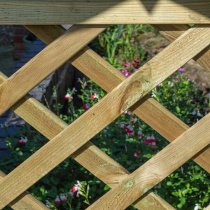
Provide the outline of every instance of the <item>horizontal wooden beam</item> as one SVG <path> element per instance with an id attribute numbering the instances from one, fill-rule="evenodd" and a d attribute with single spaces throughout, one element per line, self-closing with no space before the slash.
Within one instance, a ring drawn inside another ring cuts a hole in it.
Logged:
<path id="1" fill-rule="evenodd" d="M 12 0 L 8 1 L 4 0 L 0 0 L 0 24 L 37 24 L 41 25 L 50 24 L 127 24 L 131 23 L 154 24 L 188 24 L 192 23 L 197 24 L 201 23 L 206 24 L 210 24 L 210 0 L 202 0 L 198 1 L 194 0 L 121 0 L 65 0 L 56 1 L 52 0 L 47 0 L 43 1 L 39 0 Z"/>

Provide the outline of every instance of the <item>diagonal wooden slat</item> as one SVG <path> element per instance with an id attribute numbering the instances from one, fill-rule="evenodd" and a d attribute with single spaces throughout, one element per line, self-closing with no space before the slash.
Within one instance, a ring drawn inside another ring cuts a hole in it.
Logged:
<path id="1" fill-rule="evenodd" d="M 143 197 L 139 198 L 134 204 L 134 207 L 140 210 L 149 210 L 147 209 L 154 210 L 175 210 L 175 208 L 168 203 L 163 199 L 157 195 L 151 192 L 149 193 L 148 193 Z"/>
<path id="2" fill-rule="evenodd" d="M 156 25 L 156 26 L 159 30 L 160 33 L 170 41 L 173 41 L 186 31 L 189 27 L 185 25 Z M 210 71 L 210 61 L 209 63 L 210 57 L 210 46 L 196 56 L 194 59 L 203 67 L 207 70 Z M 205 26 L 208 27 L 209 27 L 209 25 Z"/>
<path id="3" fill-rule="evenodd" d="M 29 96 L 25 96 L 16 104 L 12 108 L 13 111 L 33 127 L 48 139 L 51 140 L 67 127 L 68 125 L 52 112 L 35 99 Z M 90 141 L 86 145 L 78 150 L 72 156 L 75 160 L 83 166 L 90 171 L 97 177 L 103 181 L 111 187 L 115 186 L 127 175 L 128 171 L 114 161 L 94 145 Z M 2 74 L 0 72 L 0 84 L 4 82 L 7 78 Z"/>
<path id="4" fill-rule="evenodd" d="M 17 197 L 17 202 L 16 200 L 10 204 L 10 207 L 15 210 L 48 210 L 48 208 L 42 203 L 26 192 L 24 193 L 18 198 Z M 6 175 L 4 174 L 3 174 L 0 170 L 0 180 Z"/>
<path id="5" fill-rule="evenodd" d="M 77 54 L 70 62 L 92 80 L 96 82 L 100 86 L 108 92 L 118 85 L 126 78 L 123 75 L 99 56 L 93 51 L 87 47 L 86 47 Z M 151 98 L 140 103 L 138 108 L 135 109 L 135 114 L 143 120 L 149 125 L 163 136 L 170 141 L 172 141 L 180 135 L 189 128 L 189 127 L 176 117 L 173 115 L 161 105 L 153 99 Z M 59 26 L 26 26 L 29 30 L 41 39 L 47 44 L 48 44 L 61 35 L 65 30 Z M 210 166 L 209 162 L 210 156 L 210 148 L 208 147 L 201 153 L 194 157 L 194 161 L 210 173 Z M 172 26 L 167 28 L 167 34 L 173 37 L 177 37 L 181 35 L 188 27 L 183 26 L 175 27 Z M 167 126 L 162 126 L 162 122 L 165 121 Z M 173 30 L 170 29 L 173 28 Z"/>
<path id="6" fill-rule="evenodd" d="M 210 205 L 206 207 L 205 210 L 210 210 Z"/>
<path id="7" fill-rule="evenodd" d="M 117 187 L 107 193 L 87 209 L 97 209 L 95 210 L 110 209 L 120 210 L 124 209 L 134 202 L 137 199 L 144 194 L 150 189 L 160 182 L 170 174 L 182 165 L 188 160 L 210 143 L 210 131 L 209 127 L 210 121 L 210 113 L 202 119 L 184 133 L 173 142 L 148 161 L 141 167 L 134 172 Z M 187 146 L 190 145 L 191 149 Z"/>
<path id="8" fill-rule="evenodd" d="M 155 57 L 146 64 L 137 72 L 129 78 L 124 81 L 92 108 L 84 114 L 34 154 L 12 172 L 0 182 L 0 196 L 2 199 L 0 202 L 0 207 L 1 209 L 47 173 L 66 158 L 87 142 L 91 138 L 128 108 L 149 92 L 154 87 L 161 82 L 181 66 L 209 45 L 210 29 L 200 27 L 196 28 L 190 29 Z M 21 184 L 16 182 L 14 178 L 18 176 Z M 172 56 L 177 62 L 170 61 Z M 22 171 L 25 171 L 24 176 L 21 176 Z"/>
<path id="9" fill-rule="evenodd" d="M 164 137 L 171 142 L 189 128 L 188 126 L 175 116 L 159 103 L 155 100 L 151 98 L 148 98 L 135 105 L 132 109 L 133 112 Z M 72 63 L 73 65 L 94 81 L 108 92 L 118 85 L 126 78 L 114 68 L 105 61 L 93 51 L 89 49 L 85 49 L 80 52 L 80 56 L 75 59 Z M 209 162 L 210 156 L 210 148 L 208 147 L 200 153 L 193 158 L 193 160 L 206 170 L 206 171 L 210 173 L 210 166 Z M 165 122 L 165 126 L 162 126 L 163 122 Z"/>
<path id="10" fill-rule="evenodd" d="M 73 0 L 64 0 L 60 1 L 48 0 L 42 1 L 32 0 L 28 1 L 24 0 L 10 0 L 9 2 L 5 0 L 0 0 L 0 23 L 7 24 L 31 24 L 35 25 L 40 24 L 84 24 L 132 24 L 136 23 L 149 24 L 181 24 L 210 23 L 210 17 L 209 13 L 210 9 L 210 4 L 208 0 L 193 1 L 185 0 L 164 0 L 159 1 L 155 0 L 108 0 L 104 1 L 100 0 L 77 0 L 77 3 Z"/>
<path id="11" fill-rule="evenodd" d="M 86 45 L 101 32 L 104 30 L 104 27 L 94 26 L 96 27 L 80 26 L 72 26 L 70 30 L 46 47 L 46 48 L 33 58 L 6 81 L 0 86 L 0 115 L 12 106 L 17 101 L 22 97 L 51 73 L 54 71 L 77 52 Z M 10 95 L 10 97 L 7 96 Z"/>
<path id="12" fill-rule="evenodd" d="M 75 153 L 72 156 L 75 160 L 112 188 L 118 185 L 123 179 L 127 177 L 128 171 L 105 154 L 103 152 L 90 142 L 89 142 L 81 148 Z M 34 99 L 29 96 L 24 97 L 26 98 L 21 99 L 19 103 L 12 108 L 15 112 L 17 114 L 36 129 L 42 134 L 49 139 L 54 137 L 67 127 L 67 124 L 60 120 L 57 116 L 47 109 L 39 102 L 35 99 Z M 151 209 L 160 210 L 166 209 L 165 210 L 174 209 L 167 202 L 163 200 L 158 196 L 153 193 L 150 193 L 134 205 L 137 209 L 147 210 L 148 204 Z M 27 210 L 29 203 L 32 207 L 28 209 L 40 209 L 37 206 L 37 202 L 29 195 L 25 198 L 25 194 L 18 198 L 14 202 L 13 209 L 22 210 L 24 206 Z M 0 84 L 4 82 L 7 79 L 4 75 L 0 73 Z"/>

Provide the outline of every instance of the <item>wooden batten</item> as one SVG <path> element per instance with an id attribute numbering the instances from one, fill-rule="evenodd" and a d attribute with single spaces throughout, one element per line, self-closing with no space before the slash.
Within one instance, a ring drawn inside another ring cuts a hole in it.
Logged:
<path id="1" fill-rule="evenodd" d="M 210 2 L 207 0 L 196 1 L 184 0 L 107 0 L 106 1 L 100 0 L 64 0 L 60 1 L 48 0 L 43 1 L 31 0 L 9 0 L 11 1 L 1 0 L 0 3 L 0 24 L 41 24 L 45 25 L 48 24 L 140 24 L 191 24 L 206 24 L 210 23 Z"/>

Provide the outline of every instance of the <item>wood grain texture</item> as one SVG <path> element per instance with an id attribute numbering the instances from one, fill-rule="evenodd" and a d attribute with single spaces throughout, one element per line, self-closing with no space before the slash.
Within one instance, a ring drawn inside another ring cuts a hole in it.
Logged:
<path id="1" fill-rule="evenodd" d="M 164 137 L 171 142 L 188 129 L 189 127 L 170 112 L 159 103 L 151 98 L 145 98 L 145 100 L 142 100 L 133 107 L 131 109 L 135 114 L 159 133 Z M 96 82 L 100 86 L 108 92 L 109 92 L 115 87 L 121 83 L 125 78 L 122 74 L 109 64 L 93 51 L 86 48 L 80 52 L 80 56 L 73 60 L 72 64 L 81 71 L 92 80 Z M 193 160 L 206 170 L 206 171 L 210 173 L 210 166 L 209 162 L 210 158 L 210 148 L 208 147 L 196 156 L 195 156 Z M 164 126 L 162 126 L 164 122 Z"/>
<path id="2" fill-rule="evenodd" d="M 0 86 L 0 115 L 12 106 L 16 102 L 34 87 L 59 67 L 67 60 L 71 57 L 77 52 L 85 46 L 95 37 L 104 30 L 104 27 L 98 27 L 78 26 L 74 26 L 68 31 L 63 35 L 57 39 L 38 54 L 14 74 L 6 81 Z"/>
<path id="3" fill-rule="evenodd" d="M 148 93 L 153 88 L 164 80 L 181 66 L 209 45 L 210 39 L 210 29 L 201 27 L 190 29 L 146 64 L 138 71 L 130 77 L 124 81 L 100 101 L 50 141 L 4 178 L 0 183 L 0 196 L 3 200 L 0 200 L 0 208 L 4 207 L 36 182 L 75 151 L 86 143 L 95 135 L 127 109 Z M 21 176 L 23 170 L 25 176 Z M 19 182 L 15 181 L 18 176 Z M 170 59 L 173 57 L 174 60 Z"/>
<path id="4" fill-rule="evenodd" d="M 189 127 L 176 117 L 172 114 L 160 104 L 153 99 L 151 97 L 150 99 L 144 100 L 132 109 L 136 110 L 134 113 L 148 124 L 163 136 L 170 141 L 172 141 L 180 135 L 189 128 Z M 72 64 L 100 86 L 105 90 L 109 92 L 122 81 L 126 78 L 117 71 L 114 67 L 109 64 L 99 56 L 93 51 L 87 47 L 82 50 L 71 60 Z M 58 26 L 28 26 L 27 28 L 38 37 L 47 44 L 48 44 L 61 35 L 65 30 Z M 167 26 L 157 25 L 160 30 L 162 34 L 172 41 L 173 41 L 177 38 L 189 28 L 184 25 Z M 208 146 L 203 152 L 194 157 L 194 161 L 210 173 L 210 166 L 209 162 L 210 156 L 210 149 Z M 162 126 L 162 122 L 165 122 L 166 126 Z"/>
<path id="5" fill-rule="evenodd" d="M 140 210 L 160 210 L 174 210 L 176 209 L 159 196 L 155 194 L 150 192 L 151 193 L 147 193 L 144 197 L 139 198 L 134 204 L 134 207 Z"/>
<path id="6" fill-rule="evenodd" d="M 9 0 L 11 1 L 1 0 L 0 3 L 0 24 L 22 24 L 20 25 L 30 24 L 36 25 L 39 24 L 43 25 L 50 24 L 115 24 L 160 24 L 169 24 L 210 23 L 210 2 L 207 0 L 199 0 L 201 1 L 189 0 L 134 0 L 77 0 L 76 2 L 73 0 L 59 0 L 61 1 L 47 0 L 43 1 L 39 0 Z"/>
<path id="7" fill-rule="evenodd" d="M 135 110 L 135 114 L 137 115 L 152 127 L 164 137 L 171 142 L 174 140 L 188 129 L 189 127 L 165 108 L 163 106 L 153 99 L 150 99 L 146 101 L 141 106 L 142 110 L 138 109 Z M 210 173 L 210 165 L 209 161 L 210 157 L 210 149 L 208 145 L 207 147 L 193 157 L 193 160 L 209 173 Z M 150 115 L 146 115 L 145 112 L 146 108 Z M 163 124 L 164 122 L 164 126 L 162 126 Z"/>
<path id="8" fill-rule="evenodd" d="M 78 150 L 72 156 L 77 162 L 83 166 L 93 174 L 111 187 L 116 186 L 128 173 L 126 169 L 125 169 L 119 164 L 113 160 L 93 144 L 89 142 Z M 68 125 L 57 116 L 53 112 L 49 110 L 38 101 L 31 96 L 27 95 L 12 107 L 12 109 L 14 112 L 28 123 L 49 140 L 53 138 L 66 128 Z M 0 72 L 0 84 L 4 82 L 8 78 Z"/>
<path id="9" fill-rule="evenodd" d="M 169 40 L 172 41 L 173 41 L 186 31 L 189 27 L 185 25 L 156 25 L 156 26 L 159 30 L 160 33 Z M 210 46 L 209 46 L 196 56 L 194 59 L 196 61 L 205 69 L 209 71 L 210 71 Z M 210 27 L 210 25 L 205 26 L 208 27 Z"/>
<path id="10" fill-rule="evenodd" d="M 26 192 L 22 194 L 21 197 L 20 197 L 16 200 L 10 204 L 10 207 L 15 210 L 48 210 L 48 208 L 42 203 Z M 0 171 L 0 181 L 2 180 L 5 175 L 4 173 Z"/>
<path id="11" fill-rule="evenodd" d="M 121 210 L 126 208 L 142 195 L 144 195 L 147 191 L 160 182 L 170 174 L 182 165 L 188 160 L 196 153 L 197 153 L 205 147 L 210 143 L 210 131 L 209 127 L 210 121 L 210 113 L 202 119 L 180 136 L 173 142 L 148 161 L 141 167 L 134 172 L 116 188 L 110 191 L 103 196 L 97 201 L 87 209 L 94 209 L 99 210 L 110 209 Z M 191 149 L 185 146 L 190 145 Z"/>
<path id="12" fill-rule="evenodd" d="M 112 188 L 118 185 L 123 179 L 127 177 L 128 171 L 115 161 L 108 156 L 98 148 L 90 142 L 88 142 L 75 153 L 71 155 L 75 160 L 88 170 L 94 175 Z M 53 113 L 47 109 L 39 102 L 35 99 L 34 99 L 29 96 L 24 97 L 26 98 L 21 99 L 19 103 L 12 107 L 12 110 L 42 134 L 50 140 L 58 134 L 68 126 L 60 119 Z M 144 197 L 143 201 L 139 200 L 135 205 L 136 208 L 144 210 L 147 210 L 147 206 L 149 205 L 151 209 L 160 210 L 166 210 L 170 209 L 173 210 L 173 207 L 163 200 L 158 196 L 153 193 L 149 193 L 146 197 Z M 28 195 L 25 199 L 25 193 L 24 193 L 14 201 L 12 207 L 19 210 L 28 209 L 29 204 L 30 205 L 35 207 L 33 208 L 38 210 L 42 207 L 37 207 L 37 202 L 34 202 L 34 198 Z M 4 82 L 8 78 L 0 73 L 0 84 Z"/>

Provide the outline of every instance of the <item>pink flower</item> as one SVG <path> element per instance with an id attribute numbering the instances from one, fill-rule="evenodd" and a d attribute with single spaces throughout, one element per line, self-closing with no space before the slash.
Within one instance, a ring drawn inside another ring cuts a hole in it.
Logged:
<path id="1" fill-rule="evenodd" d="M 83 106 L 84 110 L 88 110 L 90 108 L 90 104 L 89 103 L 85 103 Z"/>
<path id="2" fill-rule="evenodd" d="M 138 69 L 138 63 L 134 62 L 133 64 L 132 62 L 132 66 L 136 69 Z"/>
<path id="3" fill-rule="evenodd" d="M 144 144 L 145 144 L 151 147 L 152 148 L 157 148 L 157 144 L 155 143 L 157 143 L 157 139 L 154 139 L 156 138 L 152 135 L 153 136 L 148 136 L 146 140 L 144 140 Z"/>
<path id="4" fill-rule="evenodd" d="M 77 182 L 78 183 L 74 185 L 71 190 L 71 193 L 76 194 L 77 197 L 79 197 L 79 195 L 81 192 L 80 193 L 81 184 L 78 180 Z"/>
<path id="5" fill-rule="evenodd" d="M 78 187 L 75 185 L 74 185 L 71 190 L 71 192 L 76 193 L 78 191 Z"/>
<path id="6" fill-rule="evenodd" d="M 122 65 L 125 67 L 129 67 L 130 65 L 131 64 L 127 61 Z"/>
<path id="7" fill-rule="evenodd" d="M 183 67 L 179 68 L 178 70 L 180 73 L 184 73 L 185 72 L 185 68 Z"/>
<path id="8" fill-rule="evenodd" d="M 129 70 L 125 69 L 121 70 L 120 70 L 122 74 L 126 77 L 128 77 L 132 74 L 131 73 Z"/>
<path id="9" fill-rule="evenodd" d="M 135 152 L 133 155 L 134 157 L 139 158 L 141 154 L 140 152 Z"/>
<path id="10" fill-rule="evenodd" d="M 142 138 L 143 136 L 143 134 L 141 129 L 139 129 L 138 132 L 138 138 Z"/>
<path id="11" fill-rule="evenodd" d="M 132 126 L 130 125 L 128 125 L 124 127 L 125 131 L 128 133 L 133 133 L 134 131 Z"/>
<path id="12" fill-rule="evenodd" d="M 144 140 L 144 144 L 150 144 L 154 142 L 158 142 L 157 141 L 154 136 L 148 136 L 146 140 Z"/>
<path id="13" fill-rule="evenodd" d="M 58 206 L 61 204 L 61 199 L 59 197 L 58 195 L 54 201 L 55 205 Z"/>
<path id="14" fill-rule="evenodd" d="M 133 132 L 127 133 L 128 137 L 134 137 L 135 134 L 134 131 Z"/>
<path id="15" fill-rule="evenodd" d="M 155 148 L 153 149 L 157 148 L 157 146 L 156 142 L 151 142 L 153 143 L 149 144 L 150 148 Z"/>
<path id="16" fill-rule="evenodd" d="M 133 137 L 135 135 L 133 127 L 130 125 L 126 125 L 128 126 L 124 126 L 124 129 L 128 136 L 129 137 Z"/>
<path id="17" fill-rule="evenodd" d="M 28 140 L 27 137 L 22 137 L 18 140 L 18 144 L 23 145 L 25 145 L 26 144 Z"/>
<path id="18" fill-rule="evenodd" d="M 95 93 L 91 95 L 91 100 L 98 99 L 99 98 L 98 94 Z"/>
<path id="19" fill-rule="evenodd" d="M 71 96 L 68 92 L 64 97 L 64 99 L 68 100 L 72 100 L 73 99 L 72 94 Z"/>

